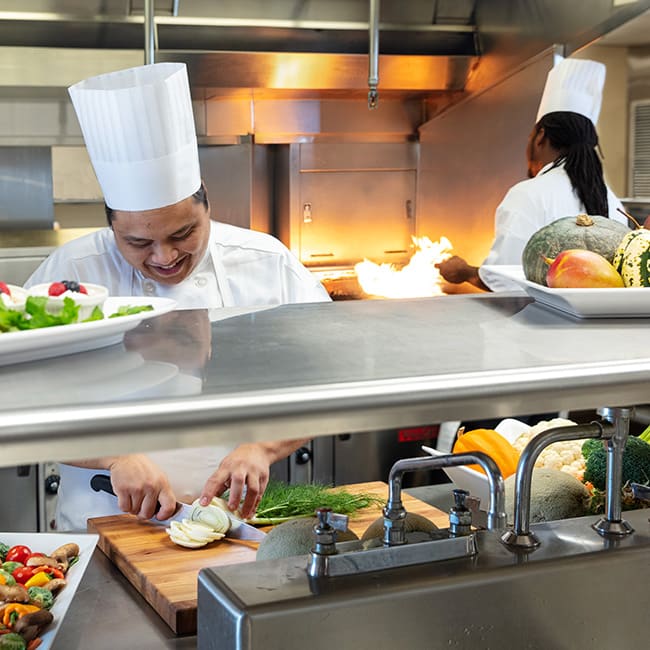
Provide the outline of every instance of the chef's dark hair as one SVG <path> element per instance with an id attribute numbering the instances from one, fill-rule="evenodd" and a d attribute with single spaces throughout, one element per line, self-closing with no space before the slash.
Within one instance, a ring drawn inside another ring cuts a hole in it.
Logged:
<path id="1" fill-rule="evenodd" d="M 600 150 L 598 136 L 591 120 L 577 113 L 566 111 L 550 112 L 543 116 L 536 126 L 538 132 L 542 128 L 551 145 L 560 152 L 560 156 L 554 161 L 553 168 L 563 164 L 572 185 L 588 214 L 608 217 L 607 189 L 604 181 L 602 164 L 599 155 Z"/>
<path id="2" fill-rule="evenodd" d="M 202 204 L 207 211 L 209 205 L 208 200 L 207 191 L 202 180 L 200 188 L 192 195 L 193 200 L 197 203 Z M 112 222 L 114 218 L 114 210 L 105 203 L 104 202 L 105 211 L 108 223 L 108 225 L 112 227 Z"/>

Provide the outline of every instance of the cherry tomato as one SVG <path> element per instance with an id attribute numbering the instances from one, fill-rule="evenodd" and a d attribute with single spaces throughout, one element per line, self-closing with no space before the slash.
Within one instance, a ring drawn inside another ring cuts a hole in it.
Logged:
<path id="1" fill-rule="evenodd" d="M 52 578 L 64 579 L 65 577 L 62 571 L 54 567 L 44 565 L 42 566 L 34 567 L 34 573 L 45 572 Z"/>
<path id="2" fill-rule="evenodd" d="M 31 578 L 34 573 L 34 569 L 31 567 L 24 566 L 14 570 L 12 573 L 12 577 L 16 580 L 17 583 L 24 584 Z"/>
<path id="3" fill-rule="evenodd" d="M 33 557 L 45 557 L 45 554 L 40 552 L 33 552 L 25 559 L 27 560 Z M 24 563 L 26 564 L 26 560 Z"/>
<path id="4" fill-rule="evenodd" d="M 29 547 L 22 545 L 17 545 L 10 548 L 6 555 L 5 561 L 12 561 L 19 562 L 25 564 L 27 557 L 31 555 L 32 551 Z"/>

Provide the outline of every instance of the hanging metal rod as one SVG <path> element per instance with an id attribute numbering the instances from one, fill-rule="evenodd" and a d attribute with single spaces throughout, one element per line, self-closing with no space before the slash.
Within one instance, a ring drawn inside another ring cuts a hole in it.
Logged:
<path id="1" fill-rule="evenodd" d="M 378 63 L 379 51 L 379 14 L 380 0 L 370 0 L 369 33 L 369 71 L 368 84 L 369 88 L 368 97 L 368 105 L 369 109 L 373 109 L 377 107 L 378 97 L 377 88 L 379 80 Z"/>

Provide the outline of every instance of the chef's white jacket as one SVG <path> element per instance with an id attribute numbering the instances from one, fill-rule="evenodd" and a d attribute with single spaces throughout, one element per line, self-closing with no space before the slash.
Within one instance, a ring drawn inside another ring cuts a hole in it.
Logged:
<path id="1" fill-rule="evenodd" d="M 484 265 L 521 265 L 523 249 L 531 236 L 541 228 L 563 217 L 577 215 L 585 212 L 585 208 L 575 192 L 563 165 L 553 168 L 553 163 L 548 163 L 535 177 L 516 184 L 507 193 L 495 212 L 495 238 Z M 519 287 L 489 273 L 481 267 L 479 274 L 484 283 L 493 291 L 511 290 Z M 622 205 L 611 190 L 607 187 L 609 218 L 627 224 L 627 219 L 617 211 Z"/>
<path id="2" fill-rule="evenodd" d="M 25 286 L 52 281 L 73 280 L 105 285 L 113 296 L 151 296 L 174 298 L 180 309 L 212 309 L 222 307 L 250 307 L 293 303 L 330 301 L 329 295 L 320 283 L 280 241 L 266 234 L 212 221 L 209 245 L 203 258 L 191 276 L 178 285 L 163 285 L 145 277 L 126 262 L 117 249 L 112 230 L 105 228 L 67 243 L 54 251 L 31 276 Z M 103 492 L 95 493 L 89 486 L 90 477 L 99 471 L 62 465 L 60 487 L 57 502 L 57 526 L 59 530 L 85 530 L 87 518 L 119 514 L 116 498 Z M 152 452 L 147 455 L 165 471 L 178 500 L 189 502 L 198 497 L 206 480 L 225 456 L 234 449 L 234 445 L 228 448 L 218 447 Z"/>

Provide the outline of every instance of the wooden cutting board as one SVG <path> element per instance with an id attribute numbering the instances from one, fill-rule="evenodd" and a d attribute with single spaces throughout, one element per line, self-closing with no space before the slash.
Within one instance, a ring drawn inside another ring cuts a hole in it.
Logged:
<path id="1" fill-rule="evenodd" d="M 185 549 L 172 543 L 163 527 L 149 522 L 140 522 L 132 514 L 89 519 L 88 530 L 99 535 L 98 546 L 170 627 L 177 634 L 195 634 L 197 618 L 197 579 L 201 568 L 255 561 L 257 543 L 226 539 L 199 549 Z M 402 500 L 407 511 L 423 515 L 441 527 L 448 526 L 448 515 L 437 509 L 403 492 Z M 381 513 L 381 506 L 361 510 L 350 517 L 349 528 L 360 537 L 366 529 Z M 387 485 L 381 481 L 343 486 L 348 491 L 373 493 L 385 500 L 388 494 Z"/>

